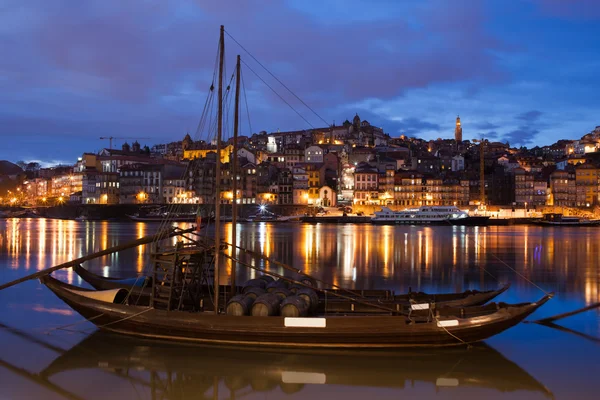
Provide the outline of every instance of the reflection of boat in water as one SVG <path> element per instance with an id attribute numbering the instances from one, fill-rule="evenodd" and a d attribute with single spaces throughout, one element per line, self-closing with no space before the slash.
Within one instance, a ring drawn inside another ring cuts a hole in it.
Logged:
<path id="1" fill-rule="evenodd" d="M 553 226 L 593 226 L 600 225 L 600 220 L 592 220 L 585 218 L 574 216 L 566 216 L 560 213 L 548 213 L 543 215 L 543 218 L 535 221 L 538 225 Z"/>
<path id="2" fill-rule="evenodd" d="M 456 225 L 484 225 L 489 221 L 489 216 L 471 216 L 465 211 L 461 210 L 455 206 L 422 206 L 422 207 L 398 211 L 394 211 L 387 207 L 383 207 L 382 210 L 375 212 L 371 222 L 375 224 L 441 224 L 445 225 L 449 224 Z"/>
<path id="3" fill-rule="evenodd" d="M 487 345 L 477 345 L 469 349 L 447 349 L 374 352 L 347 351 L 343 352 L 280 352 L 250 351 L 237 348 L 228 348 L 180 345 L 148 340 L 139 340 L 111 334 L 97 332 L 87 338 L 52 362 L 41 374 L 48 378 L 54 375 L 82 369 L 96 369 L 116 373 L 128 379 L 132 379 L 127 373 L 135 371 L 135 379 L 137 383 L 145 381 L 151 386 L 162 391 L 163 398 L 195 398 L 210 389 L 214 382 L 223 382 L 230 391 L 254 392 L 272 390 L 278 387 L 286 394 L 300 392 L 307 385 L 337 385 L 402 389 L 407 381 L 422 381 L 438 389 L 444 387 L 462 388 L 479 387 L 505 392 L 522 390 L 540 392 L 551 397 L 547 388 L 517 365 Z"/>

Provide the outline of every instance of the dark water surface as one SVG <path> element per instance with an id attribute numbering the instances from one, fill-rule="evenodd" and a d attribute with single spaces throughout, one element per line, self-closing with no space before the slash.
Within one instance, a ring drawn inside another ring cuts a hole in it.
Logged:
<path id="1" fill-rule="evenodd" d="M 353 353 L 269 352 L 192 346 L 146 341 L 99 333 L 37 281 L 30 281 L 0 292 L 0 399 L 205 399 L 307 399 L 468 398 L 600 398 L 600 315 L 596 309 L 559 321 L 566 329 L 561 331 L 534 324 L 521 324 L 471 349 L 415 350 L 361 354 Z M 443 292 L 495 288 L 508 281 L 513 286 L 497 300 L 509 302 L 532 301 L 542 297 L 542 290 L 556 292 L 556 296 L 529 319 L 536 319 L 576 309 L 600 301 L 600 228 L 506 227 L 418 227 L 400 226 L 276 224 L 260 223 L 237 226 L 239 245 L 258 251 L 343 287 L 393 289 L 398 293 L 412 290 Z M 35 219 L 0 220 L 0 284 L 83 255 L 155 232 L 157 224 L 71 221 Z M 148 270 L 146 246 L 87 262 L 84 266 L 99 275 L 129 277 Z M 80 286 L 86 286 L 70 269 L 54 273 L 58 278 Z M 238 270 L 238 283 L 254 276 L 253 272 Z M 225 238 L 231 240 L 231 225 L 225 224 Z M 231 266 L 224 265 L 223 280 Z M 262 267 L 264 262 L 246 260 Z"/>

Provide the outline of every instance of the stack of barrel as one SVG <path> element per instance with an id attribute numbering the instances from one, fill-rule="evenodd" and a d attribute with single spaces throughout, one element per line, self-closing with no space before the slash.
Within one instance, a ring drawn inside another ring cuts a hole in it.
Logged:
<path id="1" fill-rule="evenodd" d="M 305 285 L 291 284 L 286 280 L 282 279 L 275 280 L 272 276 L 263 275 L 258 278 L 249 280 L 244 285 L 241 293 L 231 298 L 227 304 L 226 314 L 236 316 L 275 316 L 280 315 L 286 317 L 305 317 L 316 312 L 319 298 L 315 290 L 303 285 L 316 287 L 316 282 L 308 276 L 301 276 L 295 280 Z"/>

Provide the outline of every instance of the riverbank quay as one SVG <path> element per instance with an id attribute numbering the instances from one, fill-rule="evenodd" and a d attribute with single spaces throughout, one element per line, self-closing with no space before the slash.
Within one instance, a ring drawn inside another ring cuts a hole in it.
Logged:
<path id="1" fill-rule="evenodd" d="M 65 204 L 56 206 L 40 207 L 0 207 L 0 218 L 40 218 L 87 221 L 132 221 L 129 216 L 140 215 L 146 215 L 154 210 L 165 212 L 176 209 L 177 213 L 186 214 L 196 214 L 199 205 L 193 204 L 167 205 L 123 204 L 118 205 L 78 204 Z M 372 215 L 357 208 L 351 213 L 346 214 L 334 207 L 326 208 L 324 215 L 315 215 L 315 208 L 302 205 L 269 205 L 262 207 L 256 204 L 239 205 L 238 216 L 252 222 L 301 222 L 313 224 L 365 224 L 372 223 Z M 543 218 L 542 211 L 529 211 L 517 209 L 502 213 L 496 211 L 488 212 L 490 218 L 474 224 L 472 223 L 464 224 L 471 226 L 502 226 L 525 225 L 538 225 Z M 208 204 L 199 206 L 204 217 L 209 217 L 215 206 Z M 266 212 L 268 214 L 284 218 L 269 220 L 251 218 Z M 231 205 L 224 204 L 222 215 L 226 218 L 231 215 Z M 473 215 L 486 215 L 474 211 Z"/>

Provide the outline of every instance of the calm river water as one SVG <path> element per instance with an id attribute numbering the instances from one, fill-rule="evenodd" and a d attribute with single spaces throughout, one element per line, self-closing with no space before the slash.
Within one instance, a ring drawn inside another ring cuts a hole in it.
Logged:
<path id="1" fill-rule="evenodd" d="M 414 398 L 560 398 L 571 399 L 598 398 L 600 389 L 600 314 L 596 309 L 559 321 L 564 331 L 533 324 L 519 325 L 471 349 L 404 351 L 369 354 L 321 354 L 218 349 L 130 339 L 99 333 L 37 281 L 29 281 L 0 292 L 0 399 L 206 399 L 300 399 L 311 398 L 377 399 Z M 495 288 L 509 281 L 512 288 L 497 299 L 506 302 L 534 301 L 543 295 L 542 289 L 557 295 L 529 319 L 535 319 L 573 310 L 600 301 L 600 228 L 495 227 L 417 227 L 403 226 L 276 224 L 262 223 L 238 225 L 238 244 L 259 251 L 332 283 L 353 288 L 384 288 L 402 292 L 413 290 L 444 292 Z M 23 219 L 0 220 L 0 284 L 83 255 L 155 232 L 157 224 Z M 85 263 L 92 272 L 119 277 L 134 276 L 147 268 L 147 248 L 142 247 Z M 87 286 L 70 269 L 56 272 L 55 277 L 77 285 Z M 252 272 L 238 270 L 238 283 L 253 276 Z M 224 237 L 231 240 L 231 224 L 225 224 Z"/>

